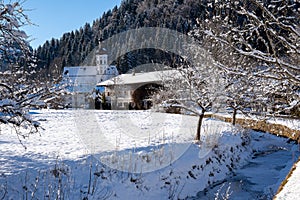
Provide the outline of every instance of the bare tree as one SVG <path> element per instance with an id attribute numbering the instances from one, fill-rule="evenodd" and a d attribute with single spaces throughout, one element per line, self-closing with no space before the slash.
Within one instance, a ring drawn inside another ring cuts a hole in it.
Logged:
<path id="1" fill-rule="evenodd" d="M 300 33 L 299 20 L 300 22 L 299 2 L 295 1 L 283 1 L 285 0 L 273 1 L 243 0 L 245 1 L 223 1 L 219 7 L 224 7 L 229 6 L 232 10 L 232 15 L 226 17 L 221 15 L 213 17 L 212 21 L 218 25 L 218 29 L 211 27 L 203 31 L 217 42 L 223 43 L 234 50 L 238 54 L 253 58 L 263 65 L 268 67 L 261 69 L 257 69 L 256 75 L 282 80 L 284 79 L 295 82 L 299 85 L 300 77 L 299 73 Z"/>
<path id="2" fill-rule="evenodd" d="M 190 57 L 182 58 L 181 65 L 174 70 L 174 74 L 169 74 L 168 77 L 163 77 L 163 87 L 161 91 L 153 97 L 160 99 L 159 101 L 155 100 L 153 101 L 161 103 L 167 108 L 179 108 L 189 113 L 197 115 L 199 117 L 195 140 L 200 141 L 201 139 L 201 128 L 203 119 L 206 112 L 218 107 L 223 106 L 224 100 L 223 98 L 224 78 L 222 71 L 214 66 L 213 61 L 209 53 L 196 44 L 192 44 L 187 48 L 191 49 L 187 52 L 192 52 Z"/>
<path id="3" fill-rule="evenodd" d="M 262 107 L 276 107 L 276 97 L 279 94 L 284 97 L 281 103 L 286 102 L 285 108 L 277 109 L 276 113 L 281 112 L 278 110 L 292 110 L 299 109 L 300 103 L 299 93 L 300 79 L 299 55 L 300 51 L 300 25 L 299 27 L 300 17 L 299 13 L 300 2 L 296 1 L 261 1 L 255 0 L 233 1 L 224 0 L 216 3 L 214 8 L 216 11 L 212 17 L 204 22 L 199 20 L 199 27 L 191 33 L 211 52 L 215 60 L 214 64 L 225 71 L 229 79 L 227 91 L 229 105 L 237 109 L 247 106 L 251 103 L 252 108 L 259 104 Z M 251 91 L 253 99 L 251 100 Z"/>

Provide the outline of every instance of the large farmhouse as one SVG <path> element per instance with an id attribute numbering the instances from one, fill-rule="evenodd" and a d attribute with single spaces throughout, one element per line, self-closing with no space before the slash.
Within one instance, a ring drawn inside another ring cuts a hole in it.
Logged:
<path id="1" fill-rule="evenodd" d="M 102 96 L 102 101 L 107 105 L 113 109 L 147 109 L 151 107 L 151 102 L 150 98 L 152 94 L 156 91 L 163 85 L 163 81 L 167 79 L 173 78 L 178 75 L 178 71 L 174 70 L 167 70 L 165 71 L 156 71 L 143 73 L 139 73 L 123 74 L 97 84 L 97 88 L 103 91 Z"/>
<path id="2" fill-rule="evenodd" d="M 64 67 L 63 74 L 63 80 L 69 84 L 68 90 L 70 94 L 66 96 L 66 101 L 71 107 L 80 108 L 94 108 L 94 101 L 96 93 L 95 87 L 97 83 L 110 79 L 118 75 L 118 71 L 116 66 L 109 65 L 108 58 L 108 54 L 104 48 L 100 48 L 96 53 L 95 60 L 96 66 L 78 66 Z"/>

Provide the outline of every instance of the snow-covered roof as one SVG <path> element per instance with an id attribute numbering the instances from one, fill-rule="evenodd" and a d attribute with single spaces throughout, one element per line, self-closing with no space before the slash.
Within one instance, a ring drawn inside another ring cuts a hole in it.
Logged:
<path id="1" fill-rule="evenodd" d="M 95 52 L 99 55 L 107 55 L 108 54 L 106 49 L 104 48 L 100 48 Z"/>
<path id="2" fill-rule="evenodd" d="M 106 81 L 101 82 L 97 84 L 97 86 L 101 86 L 120 85 L 127 84 L 127 85 L 131 84 L 144 83 L 152 83 L 161 82 L 162 80 L 166 80 L 172 78 L 173 78 L 179 75 L 179 72 L 176 70 L 167 70 L 165 71 L 156 71 L 143 73 L 139 73 L 123 74 L 113 78 Z"/>
<path id="3" fill-rule="evenodd" d="M 64 73 L 65 77 L 67 75 L 72 76 L 83 75 L 83 74 L 87 76 L 88 75 L 97 75 L 97 68 L 99 67 L 95 66 L 74 66 L 70 67 L 64 67 Z"/>

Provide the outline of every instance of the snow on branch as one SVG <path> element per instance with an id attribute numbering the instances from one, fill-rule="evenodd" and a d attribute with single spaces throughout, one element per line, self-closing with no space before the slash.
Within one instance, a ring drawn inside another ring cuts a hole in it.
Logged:
<path id="1" fill-rule="evenodd" d="M 231 20 L 219 20 L 207 21 L 207 26 L 200 25 L 201 28 L 197 30 L 195 36 L 204 34 L 216 42 L 229 47 L 239 54 L 257 60 L 257 64 L 264 63 L 273 69 L 264 74 L 265 70 L 255 74 L 259 76 L 265 75 L 265 78 L 286 79 L 299 84 L 300 80 L 300 74 L 299 76 L 300 67 L 299 62 L 300 52 L 299 13 L 295 12 L 290 12 L 294 5 L 282 6 L 280 8 L 280 12 L 288 13 L 290 16 L 286 16 L 284 22 L 278 19 L 282 16 L 267 8 L 272 8 L 278 12 L 275 5 L 266 7 L 264 4 L 256 0 L 250 0 L 233 9 L 237 15 L 239 15 L 242 22 L 239 22 Z M 229 68 L 219 62 L 217 66 L 227 70 L 232 70 L 236 73 L 238 72 L 231 67 Z M 240 72 L 247 69 L 243 68 Z"/>
<path id="2" fill-rule="evenodd" d="M 45 99 L 46 101 L 63 93 L 66 86 L 62 84 L 55 84 L 51 82 L 40 82 L 37 78 L 36 69 L 36 59 L 33 55 L 33 53 L 27 40 L 28 38 L 25 32 L 20 28 L 31 23 L 27 15 L 25 14 L 20 1 L 12 2 L 5 4 L 4 1 L 0 1 L 0 59 L 1 63 L 0 74 L 0 124 L 3 124 L 11 126 L 15 129 L 18 137 L 25 138 L 31 134 L 37 132 L 40 127 L 40 124 L 32 119 L 29 110 L 35 108 L 45 107 Z"/>

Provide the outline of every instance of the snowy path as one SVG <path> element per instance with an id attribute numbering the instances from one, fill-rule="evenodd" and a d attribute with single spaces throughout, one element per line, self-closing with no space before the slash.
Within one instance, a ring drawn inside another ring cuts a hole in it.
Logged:
<path id="1" fill-rule="evenodd" d="M 284 187 L 283 187 L 282 191 L 278 194 L 277 195 L 275 199 L 278 200 L 298 200 L 300 196 L 300 161 L 296 164 L 296 168 L 288 179 L 288 181 Z"/>

